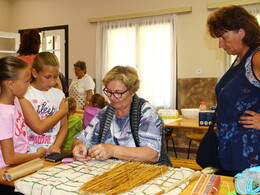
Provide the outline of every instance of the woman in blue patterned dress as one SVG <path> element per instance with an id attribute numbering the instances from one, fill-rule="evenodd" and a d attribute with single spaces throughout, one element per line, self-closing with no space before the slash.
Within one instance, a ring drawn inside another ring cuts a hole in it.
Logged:
<path id="1" fill-rule="evenodd" d="M 211 36 L 219 39 L 219 48 L 223 48 L 228 54 L 237 56 L 231 67 L 220 80 L 215 89 L 216 93 L 218 111 L 217 126 L 217 132 L 219 140 L 218 156 L 219 156 L 220 169 L 219 174 L 234 176 L 238 172 L 240 172 L 247 168 L 260 165 L 260 77 L 260 28 L 258 23 L 256 17 L 250 14 L 243 8 L 239 6 L 226 6 L 215 11 L 208 17 L 207 26 Z"/>
<path id="2" fill-rule="evenodd" d="M 73 145 L 73 154 L 76 159 L 83 161 L 89 160 L 92 158 L 99 160 L 106 160 L 110 158 L 114 158 L 124 160 L 132 160 L 152 163 L 156 163 L 171 166 L 171 163 L 166 152 L 164 142 L 164 124 L 153 106 L 143 99 L 137 96 L 135 92 L 139 89 L 140 81 L 137 72 L 134 68 L 130 67 L 116 66 L 107 73 L 103 79 L 103 83 L 105 87 L 103 91 L 110 101 L 112 103 L 100 111 L 93 119 L 86 129 L 76 136 Z"/>

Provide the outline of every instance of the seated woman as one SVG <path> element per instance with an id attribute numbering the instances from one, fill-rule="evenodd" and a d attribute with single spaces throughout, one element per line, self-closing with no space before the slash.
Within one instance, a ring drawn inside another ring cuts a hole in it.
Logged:
<path id="1" fill-rule="evenodd" d="M 112 103 L 100 111 L 93 119 L 86 129 L 76 136 L 72 146 L 73 150 L 73 154 L 76 159 L 82 161 L 86 161 L 92 158 L 99 160 L 106 160 L 110 158 L 115 158 L 123 160 L 129 160 L 140 161 L 150 163 L 156 163 L 169 166 L 172 166 L 165 149 L 164 140 L 164 125 L 161 119 L 156 112 L 155 108 L 145 100 L 137 96 L 135 92 L 139 89 L 140 81 L 137 72 L 134 68 L 130 67 L 116 66 L 106 74 L 103 80 L 104 87 L 103 91 Z"/>

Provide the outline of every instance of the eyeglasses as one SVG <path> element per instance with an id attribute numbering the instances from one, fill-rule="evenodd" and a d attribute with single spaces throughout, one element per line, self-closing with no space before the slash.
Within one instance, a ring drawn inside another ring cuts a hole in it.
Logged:
<path id="1" fill-rule="evenodd" d="M 128 88 L 126 91 L 119 93 L 121 92 L 114 92 L 108 91 L 106 87 L 103 89 L 104 94 L 108 97 L 111 97 L 112 95 L 117 99 L 123 98 L 122 97 L 122 95 L 128 91 Z"/>

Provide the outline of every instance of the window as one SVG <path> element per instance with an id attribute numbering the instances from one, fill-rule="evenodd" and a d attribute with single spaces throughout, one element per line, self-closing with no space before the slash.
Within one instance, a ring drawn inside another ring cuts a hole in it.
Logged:
<path id="1" fill-rule="evenodd" d="M 116 65 L 131 66 L 137 69 L 141 82 L 139 91 L 137 92 L 139 96 L 144 98 L 156 107 L 159 108 L 176 108 L 176 29 L 174 25 L 174 19 L 175 15 L 169 14 L 171 15 L 155 16 L 142 18 L 122 20 L 103 22 L 98 23 L 97 38 L 97 75 L 96 73 L 97 84 L 96 88 L 98 92 L 102 92 L 102 79 L 107 72 Z"/>

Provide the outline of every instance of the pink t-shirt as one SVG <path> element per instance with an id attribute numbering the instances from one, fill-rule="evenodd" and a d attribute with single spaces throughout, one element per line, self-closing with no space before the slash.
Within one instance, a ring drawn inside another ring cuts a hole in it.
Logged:
<path id="1" fill-rule="evenodd" d="M 89 106 L 91 107 L 86 107 L 84 111 L 83 120 L 83 124 L 82 126 L 83 130 L 86 128 L 94 117 L 101 109 L 96 107 L 93 107 Z"/>
<path id="2" fill-rule="evenodd" d="M 22 112 L 21 107 L 17 98 L 15 98 L 14 103 L 14 105 L 12 105 L 0 104 L 0 132 L 1 130 L 0 136 L 0 140 L 4 140 L 6 139 L 13 138 L 14 152 L 17 153 L 27 153 L 29 150 L 29 146 L 27 137 L 26 128 L 24 117 Z M 4 161 L 3 158 L 2 154 L 2 150 L 0 150 L 0 168 L 7 166 Z"/>

